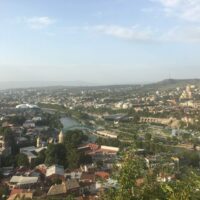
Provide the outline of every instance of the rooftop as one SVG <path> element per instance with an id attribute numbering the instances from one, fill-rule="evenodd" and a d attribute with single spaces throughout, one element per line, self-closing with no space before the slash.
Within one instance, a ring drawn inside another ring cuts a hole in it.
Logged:
<path id="1" fill-rule="evenodd" d="M 13 176 L 10 181 L 10 183 L 13 183 L 17 185 L 20 185 L 33 184 L 38 182 L 38 177 L 31 177 L 17 176 Z"/>
<path id="2" fill-rule="evenodd" d="M 58 175 L 64 176 L 64 167 L 59 165 L 52 165 L 54 166 L 49 166 L 51 167 L 47 168 L 46 175 L 48 177 L 55 174 Z"/>

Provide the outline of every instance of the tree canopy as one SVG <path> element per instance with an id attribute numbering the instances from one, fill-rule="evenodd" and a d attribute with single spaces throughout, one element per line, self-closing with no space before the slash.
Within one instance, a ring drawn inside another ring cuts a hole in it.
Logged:
<path id="1" fill-rule="evenodd" d="M 154 199 L 161 200 L 195 200 L 199 199 L 200 191 L 200 179 L 199 172 L 195 172 L 192 170 L 188 170 L 185 172 L 185 176 L 177 177 L 173 180 L 168 182 L 161 182 L 157 180 L 158 174 L 157 170 L 153 171 L 147 168 L 144 159 L 140 157 L 133 155 L 126 155 L 126 156 L 122 164 L 122 166 L 119 170 L 119 174 L 117 177 L 118 183 L 118 187 L 114 189 L 110 189 L 102 194 L 101 200 L 150 200 Z"/>

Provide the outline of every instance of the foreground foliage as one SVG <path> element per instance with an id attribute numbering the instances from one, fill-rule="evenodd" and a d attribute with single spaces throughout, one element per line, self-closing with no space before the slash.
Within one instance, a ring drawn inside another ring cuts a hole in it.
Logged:
<path id="1" fill-rule="evenodd" d="M 192 170 L 188 169 L 186 170 L 184 175 L 180 175 L 173 180 L 169 182 L 159 182 L 157 178 L 158 172 L 155 170 L 148 169 L 145 165 L 145 161 L 141 158 L 135 155 L 127 155 L 123 162 L 121 169 L 119 170 L 119 174 L 117 178 L 119 184 L 117 188 L 113 189 L 108 189 L 110 190 L 104 192 L 101 197 L 102 200 L 196 200 L 200 199 L 200 176 Z"/>

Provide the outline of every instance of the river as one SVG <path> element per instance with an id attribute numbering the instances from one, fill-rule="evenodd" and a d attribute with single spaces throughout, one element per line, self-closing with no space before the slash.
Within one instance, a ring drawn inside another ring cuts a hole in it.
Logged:
<path id="1" fill-rule="evenodd" d="M 89 142 L 95 142 L 97 138 L 95 135 L 91 134 L 91 130 L 90 132 L 89 129 L 83 126 L 81 128 L 81 124 L 77 121 L 76 120 L 69 117 L 64 117 L 60 119 L 60 120 L 63 125 L 63 130 L 64 132 L 70 129 L 72 130 L 75 129 L 83 130 L 86 135 L 88 136 Z"/>
<path id="2" fill-rule="evenodd" d="M 72 127 L 77 126 L 79 126 L 81 124 L 79 123 L 75 120 L 69 117 L 64 117 L 60 119 L 60 120 L 63 125 L 63 130 L 67 130 Z"/>

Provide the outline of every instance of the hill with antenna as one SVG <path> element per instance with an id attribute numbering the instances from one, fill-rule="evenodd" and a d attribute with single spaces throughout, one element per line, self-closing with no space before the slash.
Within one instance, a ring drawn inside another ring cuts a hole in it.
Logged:
<path id="1" fill-rule="evenodd" d="M 148 89 L 169 89 L 179 87 L 185 87 L 187 85 L 193 85 L 200 86 L 200 79 L 166 79 L 158 82 L 145 85 L 145 88 Z"/>

